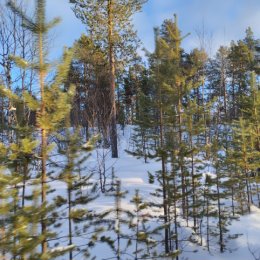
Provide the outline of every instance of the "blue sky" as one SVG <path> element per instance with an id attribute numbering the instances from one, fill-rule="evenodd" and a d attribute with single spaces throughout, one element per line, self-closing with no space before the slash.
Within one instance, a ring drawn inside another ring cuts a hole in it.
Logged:
<path id="1" fill-rule="evenodd" d="M 184 40 L 183 46 L 187 51 L 195 47 L 199 47 L 199 42 L 197 32 L 201 32 L 204 24 L 205 39 L 207 40 L 206 47 L 212 56 L 220 45 L 225 45 L 229 44 L 231 40 L 237 40 L 244 37 L 245 30 L 249 25 L 253 30 L 256 38 L 260 38 L 260 0 L 148 0 L 144 7 L 142 12 L 137 14 L 133 19 L 134 25 L 138 32 L 139 37 L 142 41 L 145 48 L 152 52 L 154 44 L 153 27 L 160 26 L 164 19 L 173 17 L 174 12 L 178 15 L 179 22 L 179 26 L 183 34 L 190 33 L 192 34 Z M 55 38 L 52 44 L 52 56 L 56 56 L 60 55 L 60 51 L 63 45 L 71 46 L 76 39 L 85 31 L 84 25 L 75 17 L 68 0 L 47 0 L 47 14 L 50 19 L 56 16 L 62 17 L 62 21 L 54 31 Z M 34 0 L 27 0 L 30 2 Z"/>

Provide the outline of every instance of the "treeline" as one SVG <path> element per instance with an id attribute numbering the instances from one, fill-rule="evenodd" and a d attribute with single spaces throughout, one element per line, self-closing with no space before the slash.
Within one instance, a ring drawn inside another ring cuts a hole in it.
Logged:
<path id="1" fill-rule="evenodd" d="M 155 51 L 147 54 L 148 65 L 136 54 L 139 43 L 131 23 L 132 15 L 141 10 L 144 0 L 108 0 L 104 1 L 70 0 L 75 15 L 87 26 L 87 34 L 80 37 L 73 46 L 65 49 L 60 63 L 50 63 L 48 57 L 48 32 L 59 20 L 46 21 L 45 0 L 37 0 L 34 18 L 26 14 L 26 7 L 22 1 L 8 1 L 8 7 L 1 5 L 0 32 L 0 122 L 0 207 L 0 256 L 4 259 L 54 259 L 61 256 L 72 259 L 93 257 L 92 248 L 99 243 L 109 245 L 116 258 L 155 259 L 169 257 L 178 259 L 186 240 L 206 247 L 210 251 L 217 242 L 222 253 L 227 248 L 227 239 L 236 238 L 239 234 L 228 234 L 228 226 L 232 220 L 251 211 L 252 205 L 260 207 L 259 179 L 260 157 L 260 99 L 258 78 L 259 68 L 257 52 L 260 46 L 251 29 L 247 28 L 245 38 L 231 43 L 229 47 L 220 47 L 214 58 L 209 58 L 203 45 L 187 53 L 181 46 L 184 37 L 178 27 L 177 18 L 165 20 L 161 27 L 155 29 Z M 129 124 L 135 125 L 132 149 L 128 152 L 148 163 L 151 159 L 161 161 L 161 171 L 148 173 L 150 182 L 158 184 L 159 188 L 152 194 L 159 203 L 146 203 L 137 192 L 132 201 L 135 209 L 131 212 L 122 209 L 121 204 L 124 194 L 114 172 L 100 171 L 99 182 L 93 181 L 93 173 L 87 171 L 86 166 L 89 151 L 96 147 L 111 150 L 111 157 L 118 158 L 118 124 L 123 128 Z M 89 206 L 102 193 L 114 196 L 114 208 L 99 214 L 91 210 Z M 157 217 L 147 214 L 157 208 L 162 209 L 162 213 Z M 187 227 L 192 228 L 192 234 L 184 238 L 183 231 Z M 150 227 L 151 218 L 158 224 L 154 229 Z M 62 183 L 64 193 L 54 189 Z M 129 227 L 128 232 L 123 232 L 123 226 Z"/>
<path id="2" fill-rule="evenodd" d="M 166 253 L 182 250 L 183 237 L 179 237 L 183 230 L 184 225 L 192 227 L 193 233 L 189 240 L 204 246 L 210 251 L 218 243 L 220 252 L 224 252 L 227 247 L 227 241 L 232 238 L 236 238 L 239 234 L 230 234 L 227 229 L 232 220 L 251 211 L 251 205 L 259 206 L 259 174 L 260 167 L 259 126 L 259 85 L 256 80 L 259 69 L 256 57 L 258 45 L 250 28 L 246 29 L 246 37 L 236 42 L 231 42 L 230 47 L 220 47 L 214 58 L 208 58 L 203 48 L 195 49 L 188 54 L 181 48 L 182 36 L 175 16 L 174 20 L 166 20 L 161 27 L 155 30 L 155 51 L 149 55 L 149 68 L 143 68 L 142 82 L 137 90 L 136 116 L 133 120 L 137 126 L 134 137 L 134 149 L 129 153 L 142 158 L 148 163 L 150 158 L 161 161 L 161 170 L 155 173 L 149 173 L 150 181 L 159 183 L 160 188 L 154 195 L 162 198 L 162 204 L 156 206 L 163 208 L 165 248 Z"/>

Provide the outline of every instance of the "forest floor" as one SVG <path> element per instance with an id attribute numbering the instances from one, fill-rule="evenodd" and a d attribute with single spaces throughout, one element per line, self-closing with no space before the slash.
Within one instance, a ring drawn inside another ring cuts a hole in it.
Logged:
<path id="1" fill-rule="evenodd" d="M 133 142 L 130 140 L 133 133 L 133 127 L 126 127 L 124 131 L 120 131 L 119 150 L 119 159 L 111 159 L 108 151 L 101 149 L 97 149 L 93 151 L 91 156 L 86 162 L 89 170 L 97 169 L 98 164 L 103 170 L 106 169 L 107 181 L 108 185 L 113 171 L 118 179 L 120 179 L 122 184 L 122 190 L 129 192 L 121 202 L 121 208 L 133 211 L 135 206 L 131 202 L 137 188 L 141 197 L 148 202 L 161 201 L 150 194 L 159 186 L 156 184 L 149 184 L 148 177 L 148 171 L 154 173 L 160 169 L 160 161 L 149 160 L 146 164 L 143 158 L 138 159 L 125 151 L 132 149 Z M 228 227 L 230 234 L 241 234 L 235 239 L 226 238 L 226 250 L 223 254 L 219 252 L 219 247 L 216 241 L 211 241 L 210 252 L 207 251 L 206 245 L 200 246 L 188 241 L 191 234 L 191 228 L 185 227 L 185 222 L 180 229 L 180 238 L 187 241 L 181 243 L 181 248 L 182 252 L 179 258 L 181 260 L 260 260 L 260 209 L 252 205 L 252 210 L 251 214 L 242 216 L 237 220 L 233 220 Z M 115 206 L 114 198 L 101 194 L 95 201 L 88 205 L 89 208 L 94 209 L 100 212 L 111 209 Z M 114 254 L 108 246 L 102 244 L 91 249 L 91 254 L 96 255 L 96 260 L 109 259 L 116 259 Z M 163 247 L 157 245 L 156 251 L 163 251 Z M 152 214 L 161 214 L 160 209 Z M 98 180 L 98 172 L 94 175 Z M 163 240 L 163 236 L 159 239 Z"/>

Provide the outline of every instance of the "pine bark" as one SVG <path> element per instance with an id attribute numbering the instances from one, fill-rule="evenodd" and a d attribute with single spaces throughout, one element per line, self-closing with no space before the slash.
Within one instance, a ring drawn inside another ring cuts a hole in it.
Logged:
<path id="1" fill-rule="evenodd" d="M 107 8 L 108 12 L 108 34 L 109 54 L 109 64 L 110 84 L 110 90 L 111 110 L 111 121 L 110 125 L 111 129 L 110 130 L 111 146 L 112 154 L 112 158 L 118 158 L 117 136 L 116 117 L 116 109 L 115 88 L 115 63 L 113 37 L 113 19 L 112 15 L 113 9 L 113 0 L 108 0 L 108 4 Z"/>
<path id="2" fill-rule="evenodd" d="M 45 205 L 47 201 L 46 200 L 47 194 L 46 189 L 47 171 L 46 167 L 47 159 L 47 134 L 46 130 L 42 126 L 41 131 L 41 168 L 42 166 L 41 173 L 41 199 L 42 205 Z M 40 65 L 39 72 L 40 91 L 41 97 L 41 116 L 44 116 L 46 108 L 45 107 L 45 98 L 44 83 L 45 75 L 44 68 L 43 47 L 43 37 L 42 33 L 39 33 L 38 43 L 39 47 L 39 67 Z M 47 230 L 46 222 L 44 218 L 44 216 L 41 221 L 41 231 L 43 235 L 45 235 Z M 43 254 L 47 252 L 47 242 L 45 238 L 44 238 L 42 242 L 42 252 Z"/>

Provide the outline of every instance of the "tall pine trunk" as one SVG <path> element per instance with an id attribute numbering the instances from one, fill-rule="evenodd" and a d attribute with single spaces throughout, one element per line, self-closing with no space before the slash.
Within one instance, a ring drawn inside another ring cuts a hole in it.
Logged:
<path id="1" fill-rule="evenodd" d="M 169 253 L 169 229 L 168 224 L 169 226 L 168 219 L 168 209 L 167 190 L 166 170 L 165 165 L 165 155 L 163 150 L 164 148 L 164 137 L 163 124 L 164 126 L 163 117 L 162 98 L 161 90 L 161 86 L 159 84 L 159 114 L 159 122 L 160 136 L 160 140 L 161 158 L 162 181 L 163 197 L 163 202 L 164 226 L 165 224 L 164 231 L 165 235 L 164 236 L 165 249 L 165 253 Z M 158 70 L 157 73 L 159 73 Z"/>
<path id="2" fill-rule="evenodd" d="M 182 114 L 181 116 L 182 110 L 181 89 L 181 85 L 179 83 L 177 87 L 178 89 L 178 103 L 177 107 L 178 115 L 178 123 L 179 147 L 179 161 L 181 178 L 182 196 L 182 209 L 183 217 L 188 219 L 187 213 L 186 210 L 187 205 L 186 204 L 186 193 L 185 176 L 183 164 L 183 160 L 182 150 Z"/>
<path id="3" fill-rule="evenodd" d="M 219 232 L 219 236 L 220 252 L 223 253 L 224 251 L 224 246 L 223 231 L 223 227 L 221 211 L 221 204 L 220 197 L 221 195 L 220 190 L 220 186 L 218 174 L 219 174 L 218 169 L 216 169 L 216 181 L 217 195 L 217 199 L 218 215 L 218 222 Z"/>
<path id="4" fill-rule="evenodd" d="M 42 128 L 41 129 L 41 181 L 41 199 L 42 205 L 46 204 L 46 196 L 47 194 L 46 189 L 47 171 L 46 167 L 47 157 L 47 134 L 46 129 Z M 38 39 L 39 53 L 39 67 L 40 65 L 39 72 L 40 93 L 41 95 L 41 110 L 40 112 L 42 117 L 44 115 L 46 111 L 45 104 L 45 97 L 44 84 L 45 74 L 44 69 L 43 48 L 43 37 L 42 33 L 39 33 Z M 41 225 L 42 235 L 44 236 L 46 233 L 47 229 L 46 224 L 46 222 L 43 217 L 41 221 Z M 43 239 L 42 244 L 42 252 L 43 254 L 47 252 L 47 243 L 46 239 Z"/>
<path id="5" fill-rule="evenodd" d="M 109 64 L 110 84 L 110 88 L 111 108 L 111 120 L 110 125 L 111 129 L 110 130 L 111 146 L 112 154 L 112 158 L 118 158 L 117 137 L 116 116 L 116 110 L 115 89 L 115 59 L 114 55 L 113 36 L 113 20 L 112 16 L 113 0 L 108 0 L 108 8 L 107 6 L 108 14 L 108 34 L 109 54 Z"/>
<path id="6" fill-rule="evenodd" d="M 67 245 L 71 245 L 73 244 L 72 241 L 72 221 L 71 217 L 72 207 L 72 200 L 71 200 L 72 187 L 70 186 L 72 186 L 69 182 L 68 187 L 68 217 L 69 233 L 69 244 Z M 73 254 L 72 250 L 70 250 L 69 255 L 69 259 L 72 260 L 73 258 Z"/>

